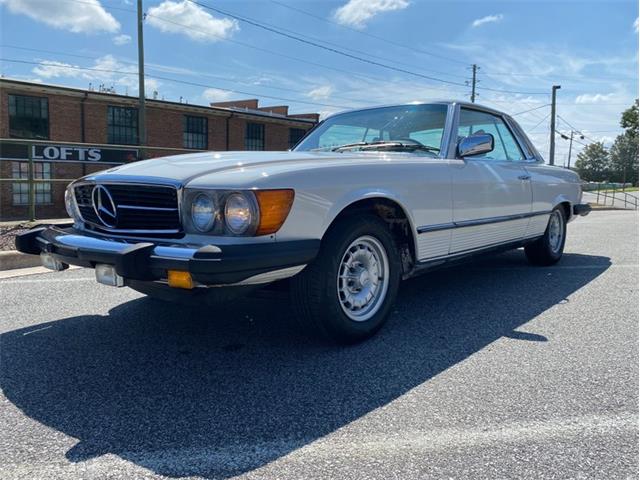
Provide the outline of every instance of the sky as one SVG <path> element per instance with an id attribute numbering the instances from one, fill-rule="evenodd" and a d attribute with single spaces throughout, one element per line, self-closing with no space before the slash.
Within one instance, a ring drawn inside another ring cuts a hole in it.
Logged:
<path id="1" fill-rule="evenodd" d="M 584 144 L 598 140 L 610 145 L 620 131 L 620 113 L 638 97 L 638 2 L 633 0 L 578 1 L 368 0 L 144 0 L 144 40 L 147 96 L 197 104 L 246 98 L 259 98 L 261 106 L 288 104 L 292 113 L 320 112 L 323 117 L 342 110 L 366 106 L 443 99 L 469 100 L 472 63 L 478 66 L 477 102 L 513 114 L 546 158 L 549 150 L 550 86 L 558 84 L 558 131 L 578 130 L 586 137 L 573 144 L 572 163 Z M 3 77 L 83 88 L 103 86 L 122 94 L 137 95 L 137 45 L 136 0 L 0 0 L 0 72 Z M 557 138 L 556 163 L 566 162 L 570 142 Z"/>

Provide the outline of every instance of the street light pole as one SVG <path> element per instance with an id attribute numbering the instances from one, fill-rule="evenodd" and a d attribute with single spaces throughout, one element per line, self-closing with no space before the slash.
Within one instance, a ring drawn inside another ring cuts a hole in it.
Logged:
<path id="1" fill-rule="evenodd" d="M 146 123 L 145 100 L 145 90 L 144 55 L 143 29 L 144 17 L 142 0 L 137 0 L 137 7 L 138 59 L 139 93 L 138 122 L 139 120 L 139 143 L 142 148 L 146 145 Z M 144 158 L 144 147 L 141 150 L 141 157 Z"/>
<path id="2" fill-rule="evenodd" d="M 555 156 L 555 145 L 556 105 L 556 91 L 562 87 L 559 85 L 553 85 L 552 88 L 551 114 L 550 136 L 549 159 L 549 164 L 554 166 Z"/>

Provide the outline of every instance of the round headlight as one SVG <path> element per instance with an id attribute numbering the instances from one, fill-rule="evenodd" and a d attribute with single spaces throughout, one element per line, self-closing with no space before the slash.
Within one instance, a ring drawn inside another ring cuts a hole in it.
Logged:
<path id="1" fill-rule="evenodd" d="M 64 200 L 65 198 L 65 206 L 67 214 L 75 221 L 80 221 L 80 216 L 77 208 L 76 203 L 74 196 L 73 187 L 68 187 L 65 191 Z"/>
<path id="2" fill-rule="evenodd" d="M 226 224 L 230 231 L 236 235 L 240 235 L 246 232 L 253 220 L 253 215 L 250 201 L 249 201 L 245 195 L 238 193 L 228 195 L 225 206 L 225 216 Z"/>
<path id="3" fill-rule="evenodd" d="M 193 200 L 191 206 L 191 212 L 192 222 L 194 226 L 198 231 L 203 232 L 209 231 L 213 226 L 215 219 L 215 208 L 213 200 L 207 195 L 200 193 Z"/>

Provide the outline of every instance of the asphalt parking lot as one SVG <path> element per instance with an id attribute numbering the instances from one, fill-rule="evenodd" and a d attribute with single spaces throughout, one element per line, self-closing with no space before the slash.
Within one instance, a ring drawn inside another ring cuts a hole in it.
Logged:
<path id="1" fill-rule="evenodd" d="M 382 479 L 442 478 L 638 478 L 638 219 L 637 212 L 599 211 L 570 224 L 565 257 L 555 268 L 529 267 L 521 250 L 406 281 L 388 326 L 369 342 L 353 347 L 333 347 L 309 341 L 290 327 L 290 309 L 280 300 L 245 300 L 219 308 L 193 309 L 154 302 L 128 289 L 116 289 L 95 284 L 92 271 L 80 270 L 0 279 L 0 475 L 2 479 L 203 477 L 207 478 Z"/>

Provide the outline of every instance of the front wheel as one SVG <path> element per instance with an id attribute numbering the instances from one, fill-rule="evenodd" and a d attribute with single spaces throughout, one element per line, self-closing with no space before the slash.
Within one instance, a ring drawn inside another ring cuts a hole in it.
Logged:
<path id="1" fill-rule="evenodd" d="M 298 320 L 306 330 L 313 334 L 320 334 L 341 343 L 354 343 L 365 339 L 374 334 L 386 321 L 396 297 L 401 275 L 400 257 L 396 243 L 386 223 L 378 217 L 371 215 L 344 218 L 332 226 L 323 241 L 318 257 L 297 276 L 292 279 L 291 290 L 293 306 Z"/>
<path id="2" fill-rule="evenodd" d="M 551 213 L 547 227 L 544 236 L 533 242 L 525 246 L 525 254 L 530 263 L 534 265 L 545 266 L 553 265 L 559 261 L 562 256 L 566 239 L 566 216 L 562 207 L 557 207 Z"/>

